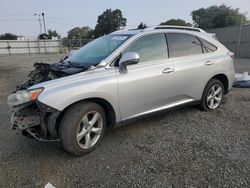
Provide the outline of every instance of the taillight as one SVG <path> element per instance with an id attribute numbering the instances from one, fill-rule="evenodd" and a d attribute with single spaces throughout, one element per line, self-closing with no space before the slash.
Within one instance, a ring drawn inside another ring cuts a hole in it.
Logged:
<path id="1" fill-rule="evenodd" d="M 227 53 L 233 60 L 235 58 L 235 54 L 233 52 L 229 52 Z"/>

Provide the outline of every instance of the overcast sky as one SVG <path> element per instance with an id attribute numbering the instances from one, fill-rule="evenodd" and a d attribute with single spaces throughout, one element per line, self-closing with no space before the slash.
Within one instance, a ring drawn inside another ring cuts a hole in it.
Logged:
<path id="1" fill-rule="evenodd" d="M 88 26 L 94 29 L 98 15 L 102 14 L 103 11 L 109 8 L 114 9 L 121 9 L 123 13 L 123 16 L 127 18 L 127 28 L 135 28 L 141 21 L 150 26 L 157 25 L 162 22 L 172 18 L 180 18 L 192 23 L 192 19 L 190 15 L 191 11 L 197 9 L 204 7 L 205 8 L 212 5 L 220 5 L 223 3 L 232 7 L 233 8 L 239 8 L 242 13 L 246 11 L 250 13 L 250 0 L 170 0 L 70 0 L 0 0 L 0 33 L 10 32 L 18 35 L 31 36 L 37 36 L 39 33 L 39 25 L 37 19 L 34 15 L 34 13 L 45 13 L 45 17 L 47 29 L 55 29 L 63 36 L 67 36 L 67 31 L 76 26 Z"/>

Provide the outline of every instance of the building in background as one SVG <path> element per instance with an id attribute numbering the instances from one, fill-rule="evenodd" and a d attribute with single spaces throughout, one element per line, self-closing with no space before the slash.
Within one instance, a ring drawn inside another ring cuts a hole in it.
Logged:
<path id="1" fill-rule="evenodd" d="M 23 36 L 17 36 L 17 41 L 23 41 L 28 40 Z"/>

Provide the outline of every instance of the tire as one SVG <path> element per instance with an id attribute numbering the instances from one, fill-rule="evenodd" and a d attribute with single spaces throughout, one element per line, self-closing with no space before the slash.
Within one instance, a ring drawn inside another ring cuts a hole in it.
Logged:
<path id="1" fill-rule="evenodd" d="M 63 148 L 70 153 L 78 156 L 86 154 L 94 150 L 102 139 L 106 129 L 106 116 L 104 111 L 102 107 L 95 103 L 91 102 L 81 102 L 72 106 L 67 110 L 62 119 L 59 129 L 59 134 Z"/>
<path id="2" fill-rule="evenodd" d="M 220 80 L 215 79 L 211 79 L 207 84 L 203 92 L 201 104 L 200 106 L 203 111 L 209 111 L 214 110 L 219 107 L 224 97 L 225 90 L 224 86 Z M 219 92 L 220 89 L 218 88 L 221 88 L 221 91 Z M 218 93 L 217 95 L 215 94 Z M 214 91 L 213 89 L 214 87 Z M 213 104 L 215 105 L 212 105 Z"/>

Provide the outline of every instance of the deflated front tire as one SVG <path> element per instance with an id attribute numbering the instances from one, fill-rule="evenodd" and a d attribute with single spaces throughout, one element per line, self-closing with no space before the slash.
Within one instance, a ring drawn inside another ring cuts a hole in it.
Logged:
<path id="1" fill-rule="evenodd" d="M 60 124 L 59 133 L 62 144 L 65 150 L 75 155 L 82 155 L 93 151 L 102 139 L 105 132 L 106 126 L 106 115 L 102 107 L 95 103 L 89 102 L 81 102 L 72 106 L 67 110 L 62 119 Z"/>

